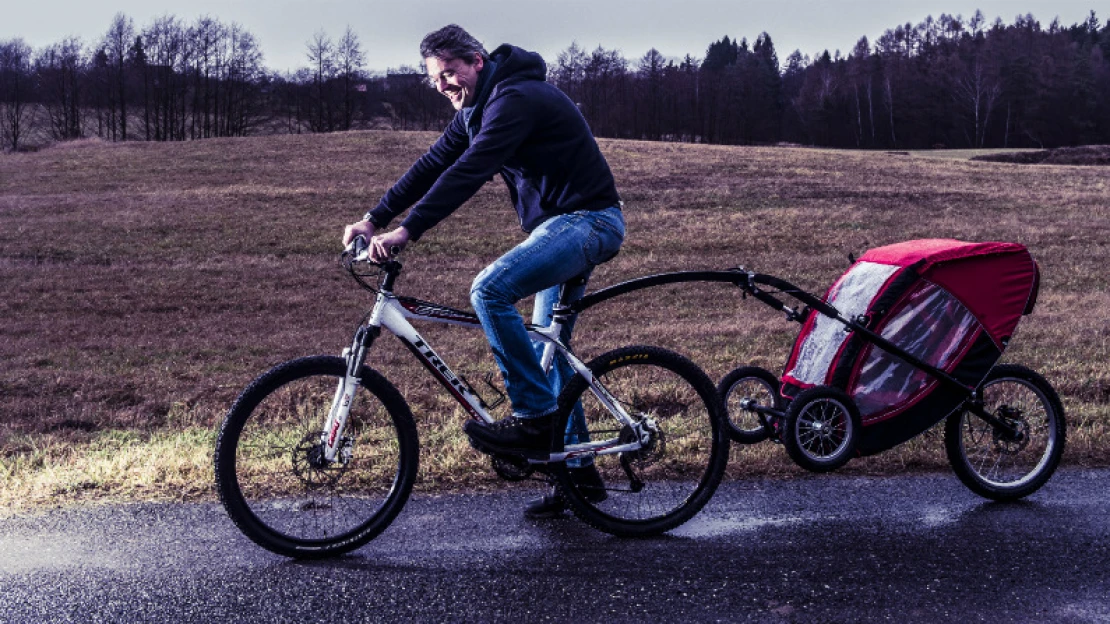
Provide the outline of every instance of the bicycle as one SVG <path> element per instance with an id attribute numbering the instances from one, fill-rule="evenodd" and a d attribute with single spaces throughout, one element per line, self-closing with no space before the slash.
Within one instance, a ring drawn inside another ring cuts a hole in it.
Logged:
<path id="1" fill-rule="evenodd" d="M 446 363 L 408 321 L 413 320 L 475 329 L 481 327 L 476 314 L 393 293 L 402 265 L 396 258 L 380 263 L 371 262 L 361 236 L 341 256 L 343 265 L 359 285 L 376 294 L 374 303 L 341 356 L 312 356 L 281 363 L 256 379 L 238 396 L 221 426 L 213 458 L 220 501 L 236 525 L 249 538 L 269 551 L 296 558 L 322 558 L 349 552 L 369 542 L 389 526 L 407 502 L 416 478 L 419 451 L 415 420 L 405 398 L 385 376 L 365 364 L 367 354 L 383 330 L 396 336 L 470 417 L 493 423 L 490 405 Z M 516 482 L 537 474 L 555 482 L 572 511 L 590 526 L 620 537 L 645 537 L 668 531 L 689 520 L 708 502 L 723 476 L 728 457 L 728 427 L 713 383 L 699 367 L 679 354 L 658 347 L 630 346 L 609 351 L 584 364 L 557 337 L 580 310 L 571 303 L 564 288 L 550 326 L 527 325 L 530 336 L 544 345 L 542 365 L 548 372 L 558 356 L 576 373 L 559 393 L 551 451 L 547 454 L 491 456 L 493 468 L 501 478 Z M 593 486 L 579 486 L 571 477 L 567 464 L 593 461 L 606 485 L 601 496 Z"/>

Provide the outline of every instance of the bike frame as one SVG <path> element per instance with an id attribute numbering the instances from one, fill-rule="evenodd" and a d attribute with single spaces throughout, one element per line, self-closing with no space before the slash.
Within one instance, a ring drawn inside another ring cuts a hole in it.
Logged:
<path id="1" fill-rule="evenodd" d="M 424 337 L 419 334 L 410 321 L 426 322 L 480 329 L 480 321 L 475 314 L 412 298 L 396 296 L 392 291 L 393 282 L 400 271 L 400 263 L 392 262 L 383 266 L 384 275 L 372 310 L 357 330 L 351 345 L 342 354 L 347 363 L 345 376 L 339 383 L 321 435 L 324 459 L 333 463 L 343 445 L 343 433 L 360 379 L 360 373 L 369 349 L 383 329 L 397 337 L 466 412 L 470 418 L 490 423 L 495 420 L 489 413 L 490 408 L 465 379 L 455 374 Z M 547 326 L 526 325 L 529 336 L 544 345 L 541 365 L 546 373 L 550 371 L 556 357 L 562 357 L 576 374 L 583 378 L 594 395 L 621 425 L 620 430 L 630 429 L 636 434 L 632 442 L 622 443 L 619 438 L 567 445 L 545 456 L 525 458 L 531 463 L 554 463 L 576 458 L 635 451 L 650 439 L 650 435 L 600 383 L 585 364 L 575 356 L 558 338 L 575 313 L 569 306 L 559 305 L 555 310 L 552 323 Z"/>

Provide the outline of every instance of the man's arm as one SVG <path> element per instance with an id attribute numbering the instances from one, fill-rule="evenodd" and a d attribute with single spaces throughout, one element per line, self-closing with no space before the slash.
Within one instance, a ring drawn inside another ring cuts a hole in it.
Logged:
<path id="1" fill-rule="evenodd" d="M 439 178 L 467 149 L 469 141 L 460 115 L 456 115 L 440 137 L 409 169 L 386 193 L 375 208 L 366 213 L 363 219 L 379 229 L 388 225 L 390 221 L 422 198 Z"/>
<path id="2" fill-rule="evenodd" d="M 469 141 L 461 121 L 461 116 L 456 115 L 444 132 L 422 157 L 416 161 L 402 177 L 385 194 L 374 209 L 367 212 L 361 221 L 346 226 L 343 237 L 343 245 L 347 246 L 356 236 L 362 236 L 370 242 L 376 232 L 385 228 L 392 219 L 409 207 L 424 195 L 443 171 L 447 169 L 466 149 Z"/>
<path id="3" fill-rule="evenodd" d="M 483 114 L 482 127 L 463 154 L 441 174 L 423 197 L 402 222 L 412 240 L 416 240 L 426 231 L 434 226 L 468 200 L 490 179 L 495 175 L 532 131 L 535 121 L 533 115 L 527 108 L 524 95 L 511 90 L 488 102 Z"/>

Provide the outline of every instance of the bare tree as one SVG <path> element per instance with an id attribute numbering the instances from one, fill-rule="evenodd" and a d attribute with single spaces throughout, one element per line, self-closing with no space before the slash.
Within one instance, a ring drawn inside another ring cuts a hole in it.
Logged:
<path id="1" fill-rule="evenodd" d="M 862 37 L 857 43 L 848 59 L 848 72 L 853 94 L 857 128 L 856 137 L 857 146 L 861 145 L 865 131 L 865 118 L 867 122 L 866 126 L 870 131 L 870 144 L 875 142 L 874 91 L 870 46 L 867 37 Z M 866 105 L 861 101 L 860 94 L 861 89 L 865 97 Z M 867 110 L 866 119 L 863 110 L 865 105 Z"/>
<path id="2" fill-rule="evenodd" d="M 207 138 L 218 134 L 220 97 L 220 84 L 223 56 L 221 48 L 226 37 L 226 29 L 218 20 L 205 16 L 200 18 L 187 32 L 193 52 L 191 73 L 192 83 L 192 104 L 191 137 L 196 138 Z"/>
<path id="3" fill-rule="evenodd" d="M 643 98 L 636 98 L 636 102 L 642 104 L 644 109 L 640 116 L 641 120 L 641 136 L 650 140 L 659 140 L 662 135 L 663 81 L 664 71 L 666 67 L 666 60 L 658 50 L 652 48 L 639 60 L 638 73 L 639 82 L 643 89 Z"/>
<path id="4" fill-rule="evenodd" d="M 589 57 L 585 51 L 578 46 L 577 42 L 573 42 L 565 51 L 559 53 L 550 76 L 551 81 L 580 106 L 583 98 L 583 86 L 586 75 L 586 67 L 589 61 Z"/>
<path id="5" fill-rule="evenodd" d="M 236 22 L 227 29 L 229 49 L 229 54 L 221 79 L 224 84 L 224 91 L 221 135 L 226 136 L 243 136 L 261 120 L 259 92 L 264 73 L 262 66 L 263 55 L 257 40 L 251 33 Z"/>
<path id="6" fill-rule="evenodd" d="M 105 68 L 107 72 L 108 85 L 106 102 L 108 107 L 108 125 L 113 141 L 117 139 L 126 141 L 128 137 L 127 123 L 128 83 L 127 61 L 130 48 L 135 38 L 135 28 L 132 20 L 121 13 L 117 12 L 100 46 L 106 56 Z"/>
<path id="7" fill-rule="evenodd" d="M 29 126 L 33 120 L 33 108 L 31 102 L 32 73 L 31 60 L 32 49 L 21 39 L 16 39 L 0 42 L 0 138 L 5 146 L 13 151 L 18 150 Z"/>
<path id="8" fill-rule="evenodd" d="M 335 131 L 335 121 L 333 115 L 333 103 L 330 97 L 330 82 L 335 76 L 334 53 L 335 45 L 324 31 L 318 31 L 307 44 L 307 57 L 310 63 L 313 75 L 314 99 L 312 113 L 308 121 L 310 130 L 317 132 Z"/>
<path id="9" fill-rule="evenodd" d="M 972 121 L 972 131 L 971 141 L 972 147 L 981 148 L 985 145 L 986 132 L 990 122 L 990 118 L 1001 93 L 1001 83 L 987 67 L 983 59 L 977 54 L 968 65 L 964 66 L 954 82 L 954 95 L 957 101 L 969 115 Z"/>
<path id="10" fill-rule="evenodd" d="M 142 41 L 145 47 L 146 69 L 147 108 L 145 117 L 148 137 L 160 141 L 183 140 L 187 137 L 187 120 L 188 84 L 184 76 L 191 62 L 191 52 L 186 29 L 178 18 L 168 15 L 158 18 L 142 32 Z"/>
<path id="11" fill-rule="evenodd" d="M 357 34 L 348 26 L 343 36 L 338 43 L 335 52 L 335 63 L 342 85 L 343 98 L 342 103 L 342 129 L 347 130 L 351 128 L 355 109 L 356 87 L 361 80 L 365 67 L 366 57 L 363 51 Z"/>
<path id="12" fill-rule="evenodd" d="M 50 122 L 52 136 L 58 140 L 79 139 L 83 134 L 81 114 L 81 103 L 83 84 L 84 61 L 83 46 L 78 38 L 70 37 L 61 42 L 48 46 L 39 53 L 35 61 L 35 66 L 41 85 L 45 109 Z"/>

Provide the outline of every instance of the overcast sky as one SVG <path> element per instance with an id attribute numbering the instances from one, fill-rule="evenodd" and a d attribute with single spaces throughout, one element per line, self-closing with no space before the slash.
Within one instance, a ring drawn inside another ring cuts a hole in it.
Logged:
<path id="1" fill-rule="evenodd" d="M 349 25 L 359 37 L 368 56 L 368 69 L 378 70 L 419 63 L 417 47 L 424 34 L 448 23 L 459 23 L 491 48 L 506 42 L 539 52 L 550 62 L 573 42 L 590 51 L 600 45 L 620 52 L 632 61 L 654 46 L 667 57 L 704 56 L 708 44 L 725 36 L 753 41 L 762 31 L 770 34 L 781 62 L 796 48 L 812 57 L 826 49 L 847 54 L 862 35 L 873 43 L 886 29 L 945 13 L 969 18 L 980 8 L 990 24 L 998 16 L 1009 25 L 1018 14 L 1032 13 L 1045 27 L 1057 16 L 1065 26 L 1084 21 L 1093 8 L 1103 23 L 1110 14 L 1110 6 L 1097 7 L 1094 0 L 571 0 L 389 0 L 0 0 L 0 41 L 20 36 L 35 50 L 74 34 L 90 44 L 101 38 L 117 11 L 131 17 L 140 30 L 158 16 L 171 14 L 190 23 L 203 14 L 242 25 L 259 39 L 267 67 L 283 71 L 305 65 L 305 43 L 319 30 L 337 40 Z"/>

